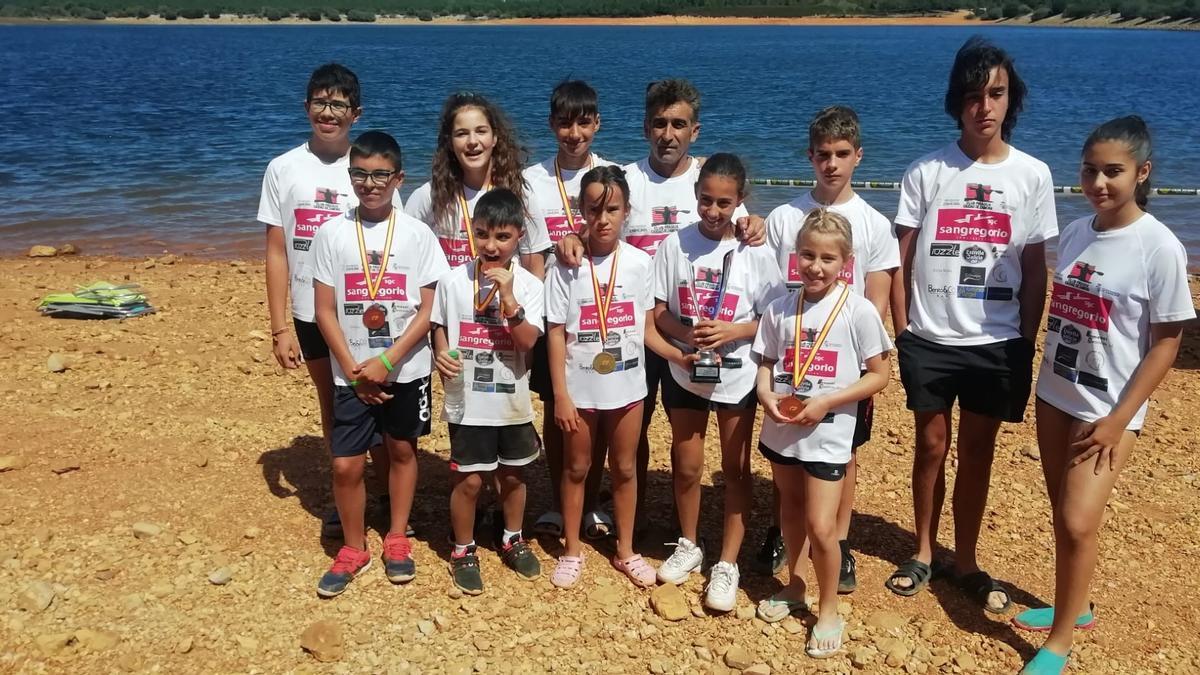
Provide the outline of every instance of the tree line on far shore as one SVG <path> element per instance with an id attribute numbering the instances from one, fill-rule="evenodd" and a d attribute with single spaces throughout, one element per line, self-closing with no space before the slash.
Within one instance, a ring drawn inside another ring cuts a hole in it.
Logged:
<path id="1" fill-rule="evenodd" d="M 947 0 L 507 0 L 498 4 L 492 0 L 358 0 L 353 8 L 343 5 L 309 5 L 303 0 L 170 0 L 165 4 L 130 4 L 132 0 L 69 0 L 62 2 L 0 0 L 0 18 L 66 18 L 101 20 L 108 18 L 217 19 L 225 15 L 278 21 L 291 18 L 316 22 L 373 22 L 380 17 L 408 17 L 430 22 L 437 17 L 458 17 L 476 19 L 582 17 L 634 17 L 664 15 L 686 15 L 720 17 L 785 17 L 826 16 L 830 17 L 916 15 L 968 9 L 973 17 L 984 21 L 1028 17 L 1035 22 L 1059 16 L 1068 21 L 1102 15 L 1120 22 L 1148 20 L 1200 21 L 1200 0 L 999 0 L 984 6 Z"/>

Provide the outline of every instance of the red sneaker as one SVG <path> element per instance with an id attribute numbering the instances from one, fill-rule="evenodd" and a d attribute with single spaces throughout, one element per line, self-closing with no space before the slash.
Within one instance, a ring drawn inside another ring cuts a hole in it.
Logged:
<path id="1" fill-rule="evenodd" d="M 334 597 L 341 594 L 352 580 L 371 566 L 371 556 L 369 551 L 356 549 L 349 546 L 343 546 L 339 551 L 330 569 L 323 575 L 318 584 L 317 593 L 323 597 Z"/>
<path id="2" fill-rule="evenodd" d="M 392 533 L 386 536 L 384 540 L 383 561 L 385 565 L 385 573 L 388 580 L 394 583 L 404 583 L 410 581 L 415 577 L 416 569 L 411 553 L 411 543 L 405 535 Z"/>

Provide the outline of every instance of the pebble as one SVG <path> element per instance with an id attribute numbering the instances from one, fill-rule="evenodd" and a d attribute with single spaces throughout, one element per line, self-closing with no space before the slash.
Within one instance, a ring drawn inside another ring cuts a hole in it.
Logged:
<path id="1" fill-rule="evenodd" d="M 43 611 L 50 606 L 55 596 L 55 592 L 53 588 L 48 582 L 38 580 L 30 583 L 24 588 L 19 597 L 20 606 L 29 612 L 36 613 Z"/>
<path id="2" fill-rule="evenodd" d="M 77 255 L 79 251 L 78 247 L 70 243 L 68 243 L 58 248 L 57 252 L 59 256 L 72 255 Z"/>
<path id="3" fill-rule="evenodd" d="M 2 455 L 0 458 L 0 473 L 15 470 L 21 468 L 23 465 L 22 459 L 14 455 Z"/>
<path id="4" fill-rule="evenodd" d="M 120 641 L 120 637 L 116 634 L 109 631 L 99 631 L 88 629 L 81 629 L 76 631 L 74 637 L 77 642 L 83 646 L 93 651 L 106 651 L 111 649 L 117 645 Z"/>
<path id="5" fill-rule="evenodd" d="M 55 247 L 46 245 L 34 245 L 29 250 L 28 257 L 55 257 L 60 252 Z"/>
<path id="6" fill-rule="evenodd" d="M 421 620 L 417 622 L 417 628 L 420 634 L 427 636 L 433 634 L 436 630 L 436 626 L 432 621 L 426 620 Z"/>
<path id="7" fill-rule="evenodd" d="M 1026 457 L 1033 460 L 1040 460 L 1040 450 L 1036 445 L 1030 444 L 1026 444 L 1020 449 L 1020 453 Z"/>
<path id="8" fill-rule="evenodd" d="M 854 649 L 850 655 L 850 662 L 855 668 L 864 669 L 871 664 L 874 658 L 874 651 L 864 646 L 861 646 Z"/>
<path id="9" fill-rule="evenodd" d="M 747 621 L 754 619 L 756 614 L 755 608 L 747 606 L 740 606 L 735 609 L 735 615 L 738 620 Z"/>
<path id="10" fill-rule="evenodd" d="M 178 541 L 186 546 L 192 545 L 198 542 L 198 537 L 194 533 L 188 532 L 184 532 L 177 535 Z"/>
<path id="11" fill-rule="evenodd" d="M 72 636 L 68 633 L 55 633 L 51 634 L 45 634 L 37 636 L 34 641 L 38 649 L 45 655 L 55 655 L 67 646 Z"/>
<path id="12" fill-rule="evenodd" d="M 895 668 L 902 666 L 909 656 L 909 651 L 908 647 L 902 644 L 896 643 L 888 650 L 885 661 L 888 666 Z"/>
<path id="13" fill-rule="evenodd" d="M 137 522 L 132 525 L 132 530 L 135 537 L 139 539 L 146 539 L 156 537 L 162 532 L 162 528 L 154 523 L 144 522 Z"/>
<path id="14" fill-rule="evenodd" d="M 659 633 L 659 629 L 652 624 L 647 624 L 642 626 L 638 633 L 639 639 L 644 640 L 650 639 Z"/>
<path id="15" fill-rule="evenodd" d="M 53 373 L 60 373 L 66 371 L 69 367 L 65 356 L 59 353 L 52 353 L 47 360 L 47 369 Z"/>
<path id="16" fill-rule="evenodd" d="M 693 648 L 697 658 L 703 661 L 708 662 L 713 661 L 714 657 L 710 649 L 702 646 L 697 646 Z"/>
<path id="17" fill-rule="evenodd" d="M 319 662 L 333 662 L 342 659 L 345 653 L 343 632 L 340 625 L 332 621 L 322 620 L 309 625 L 303 632 L 300 639 L 300 645 L 303 650 L 309 653 Z"/>
<path id="18" fill-rule="evenodd" d="M 795 635 L 803 632 L 805 628 L 802 622 L 793 617 L 789 617 L 780 622 L 781 628 L 791 635 Z"/>
<path id="19" fill-rule="evenodd" d="M 184 637 L 177 642 L 174 648 L 174 652 L 181 654 L 187 654 L 193 649 L 193 639 L 190 637 Z"/>
<path id="20" fill-rule="evenodd" d="M 871 614 L 866 621 L 866 625 L 885 631 L 895 631 L 900 629 L 907 624 L 907 618 L 893 612 L 882 611 L 878 611 Z"/>
<path id="21" fill-rule="evenodd" d="M 79 470 L 81 467 L 79 462 L 72 460 L 66 460 L 56 464 L 51 469 L 52 472 L 57 475 L 62 475 L 74 471 Z"/>
<path id="22" fill-rule="evenodd" d="M 754 658 L 746 649 L 739 645 L 733 645 L 725 652 L 724 659 L 725 663 L 728 667 L 740 670 L 748 668 L 754 663 Z"/>
<path id="23" fill-rule="evenodd" d="M 261 529 L 253 526 L 246 529 L 243 534 L 243 537 L 247 539 L 254 539 L 261 535 Z"/>
<path id="24" fill-rule="evenodd" d="M 259 643 L 257 639 L 248 636 L 239 635 L 234 638 L 235 640 L 244 651 L 251 652 L 255 652 L 259 651 Z"/>
<path id="25" fill-rule="evenodd" d="M 233 574 L 231 568 L 224 566 L 213 571 L 209 574 L 208 579 L 213 585 L 224 585 L 229 583 L 232 579 Z"/>
<path id="26" fill-rule="evenodd" d="M 671 584 L 664 584 L 655 588 L 650 597 L 650 604 L 658 616 L 669 621 L 679 621 L 687 618 L 690 613 L 687 600 L 678 586 Z"/>
<path id="27" fill-rule="evenodd" d="M 770 675 L 772 671 L 770 666 L 765 663 L 756 663 L 742 670 L 742 675 Z"/>
<path id="28" fill-rule="evenodd" d="M 977 669 L 977 664 L 975 658 L 969 654 L 958 654 L 953 659 L 954 665 L 960 668 L 964 671 L 972 671 Z"/>

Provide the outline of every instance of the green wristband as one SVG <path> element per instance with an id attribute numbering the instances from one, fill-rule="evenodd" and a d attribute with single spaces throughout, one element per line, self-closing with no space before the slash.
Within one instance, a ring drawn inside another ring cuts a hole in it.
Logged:
<path id="1" fill-rule="evenodd" d="M 387 357 L 385 352 L 378 355 L 379 360 L 383 363 L 387 371 L 387 372 L 391 373 L 394 369 L 393 365 Z"/>
<path id="2" fill-rule="evenodd" d="M 357 386 L 358 385 L 358 381 L 357 380 L 353 380 L 349 382 L 349 386 L 353 388 Z"/>

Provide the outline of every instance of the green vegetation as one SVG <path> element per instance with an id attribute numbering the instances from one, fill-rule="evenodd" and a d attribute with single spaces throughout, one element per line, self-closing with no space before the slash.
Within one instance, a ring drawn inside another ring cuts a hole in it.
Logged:
<path id="1" fill-rule="evenodd" d="M 151 9 L 121 0 L 0 0 L 0 17 L 105 19 L 157 15 L 167 20 L 209 18 L 230 14 L 242 17 L 261 17 L 273 21 L 294 17 L 314 22 L 327 21 L 374 22 L 377 17 L 406 16 L 429 22 L 439 16 L 482 18 L 570 17 L 631 17 L 663 14 L 742 17 L 859 16 L 909 15 L 971 9 L 973 18 L 994 20 L 1029 16 L 1034 22 L 1060 15 L 1066 19 L 1116 15 L 1122 20 L 1166 18 L 1176 20 L 1200 21 L 1200 0 L 991 0 L 990 4 L 977 4 L 963 0 L 507 0 L 498 3 L 493 0 L 360 0 L 353 8 L 346 6 L 315 8 L 299 0 L 271 0 L 277 4 L 265 7 L 262 0 L 162 0 L 166 3 Z"/>

